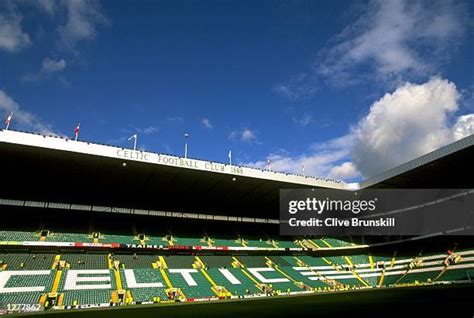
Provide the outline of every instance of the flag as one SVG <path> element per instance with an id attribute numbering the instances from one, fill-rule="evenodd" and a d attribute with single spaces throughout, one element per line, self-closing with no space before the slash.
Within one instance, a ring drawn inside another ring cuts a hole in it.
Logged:
<path id="1" fill-rule="evenodd" d="M 229 162 L 230 166 L 232 163 L 232 153 L 230 149 L 228 155 Z"/>
<path id="2" fill-rule="evenodd" d="M 133 150 L 136 150 L 137 144 L 137 134 L 134 134 L 128 138 L 129 142 L 131 140 L 133 140 L 134 144 L 133 145 Z"/>
<path id="3" fill-rule="evenodd" d="M 76 127 L 75 126 L 74 131 L 75 138 L 77 141 L 77 139 L 79 132 L 80 128 L 80 124 L 78 123 Z"/>
<path id="4" fill-rule="evenodd" d="M 13 114 L 13 112 L 10 112 L 10 113 L 6 119 L 5 122 L 5 129 L 8 130 Z"/>

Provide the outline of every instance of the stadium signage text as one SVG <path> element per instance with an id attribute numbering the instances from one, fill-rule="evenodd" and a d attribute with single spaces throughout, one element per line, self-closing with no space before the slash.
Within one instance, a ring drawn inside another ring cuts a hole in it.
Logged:
<path id="1" fill-rule="evenodd" d="M 214 172 L 220 172 L 222 173 L 229 172 L 233 174 L 238 174 L 243 175 L 244 173 L 243 168 L 236 166 L 228 166 L 224 164 L 220 163 L 210 162 L 206 162 L 198 160 L 186 158 L 182 158 L 171 156 L 158 154 L 154 154 L 148 153 L 141 151 L 137 151 L 126 149 L 118 149 L 116 153 L 117 157 L 131 160 L 135 160 L 145 162 L 161 164 L 171 166 L 194 169 L 203 170 Z"/>
<path id="2" fill-rule="evenodd" d="M 0 272 L 0 299 L 2 294 L 33 292 L 44 292 L 48 290 L 48 285 L 56 273 L 51 270 L 7 270 Z M 113 288 L 112 282 L 114 277 L 113 271 L 106 269 L 88 269 L 78 270 L 71 269 L 66 272 L 64 285 L 61 290 L 86 290 L 109 289 Z M 142 277 L 136 276 L 135 270 L 131 269 L 123 269 L 124 282 L 128 288 L 165 288 L 165 280 L 161 276 L 158 271 L 153 271 L 153 275 L 146 277 L 152 281 L 144 281 Z M 290 283 L 289 279 L 279 274 L 274 268 L 264 267 L 246 268 L 257 280 L 264 284 L 283 283 Z M 167 270 L 172 279 L 176 276 L 180 276 L 186 283 L 190 287 L 198 286 L 197 277 L 203 278 L 198 270 L 193 268 L 171 268 Z M 242 285 L 241 280 L 234 275 L 229 269 L 223 268 L 218 268 L 219 274 L 232 285 Z M 308 269 L 304 267 L 294 267 L 295 270 L 300 272 L 310 280 L 319 280 L 320 278 L 314 273 L 308 273 Z M 30 284 L 33 277 L 37 285 Z"/>

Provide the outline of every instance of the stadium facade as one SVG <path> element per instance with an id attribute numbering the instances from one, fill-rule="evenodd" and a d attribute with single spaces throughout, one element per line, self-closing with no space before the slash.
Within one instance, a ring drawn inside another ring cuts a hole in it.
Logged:
<path id="1" fill-rule="evenodd" d="M 227 302 L 234 299 L 242 309 L 249 299 L 271 300 L 282 305 L 290 295 L 294 299 L 322 295 L 343 295 L 403 287 L 408 289 L 447 286 L 471 286 L 471 278 L 474 273 L 474 246 L 471 238 L 458 236 L 404 237 L 281 237 L 278 232 L 279 189 L 334 189 L 348 191 L 366 188 L 472 188 L 471 162 L 474 156 L 474 135 L 466 138 L 356 185 L 349 185 L 340 181 L 154 153 L 30 133 L 2 130 L 0 134 L 0 156 L 3 177 L 0 205 L 3 220 L 0 232 L 0 311 L 12 313 L 22 311 L 54 312 L 71 308 L 103 307 L 154 304 L 151 308 L 165 308 L 170 314 L 176 307 L 167 305 L 195 302 Z"/>

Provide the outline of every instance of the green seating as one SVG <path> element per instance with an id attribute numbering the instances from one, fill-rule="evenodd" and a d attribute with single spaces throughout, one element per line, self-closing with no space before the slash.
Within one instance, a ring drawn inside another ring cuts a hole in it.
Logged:
<path id="1" fill-rule="evenodd" d="M 212 238 L 212 245 L 215 246 L 220 246 L 239 247 L 243 247 L 242 243 L 240 242 L 236 239 L 228 239 L 216 238 Z"/>
<path id="2" fill-rule="evenodd" d="M 287 281 L 266 283 L 266 282 L 260 280 L 255 273 L 252 273 L 252 270 L 256 267 L 248 267 L 246 270 L 255 277 L 258 282 L 267 284 L 271 285 L 274 290 L 278 290 L 282 292 L 287 292 L 288 290 L 293 291 L 302 291 L 302 289 L 294 284 L 291 280 L 278 271 L 272 268 L 268 268 L 268 271 L 259 271 L 258 273 L 266 279 L 281 279 Z"/>
<path id="3" fill-rule="evenodd" d="M 50 232 L 47 238 L 47 241 L 62 242 L 92 242 L 92 240 L 87 234 L 83 233 L 74 233 L 54 232 Z"/>
<path id="4" fill-rule="evenodd" d="M 212 268 L 226 267 L 230 267 L 232 263 L 232 257 L 230 256 L 200 256 L 201 260 L 205 263 L 207 267 Z"/>
<path id="5" fill-rule="evenodd" d="M 416 281 L 421 282 L 425 282 L 429 280 L 433 281 L 435 277 L 440 273 L 439 269 L 438 271 L 417 272 L 410 272 L 402 278 L 400 280 L 398 283 L 402 284 L 403 283 L 412 283 Z"/>
<path id="6" fill-rule="evenodd" d="M 309 266 L 331 266 L 321 258 L 317 257 L 309 256 L 298 256 L 299 259 Z"/>
<path id="7" fill-rule="evenodd" d="M 200 271 L 201 270 L 194 270 L 197 272 L 191 274 L 193 278 L 197 285 L 195 286 L 191 286 L 186 282 L 181 273 L 174 273 L 168 269 L 167 272 L 169 278 L 171 282 L 174 287 L 179 287 L 183 291 L 187 298 L 198 298 L 216 296 L 212 290 L 212 286 Z"/>
<path id="8" fill-rule="evenodd" d="M 78 282 L 77 285 L 103 285 L 110 284 L 111 288 L 107 288 L 101 289 L 102 288 L 79 290 L 71 290 L 65 286 L 69 270 L 64 270 L 61 279 L 58 290 L 58 292 L 64 294 L 63 305 L 73 305 L 76 300 L 78 305 L 91 304 L 100 304 L 109 303 L 111 296 L 111 292 L 116 289 L 116 285 L 113 272 L 109 271 L 110 280 L 106 281 L 88 282 Z M 104 274 L 86 273 L 82 273 L 79 277 L 101 277 L 105 276 Z"/>
<path id="9" fill-rule="evenodd" d="M 342 247 L 351 246 L 353 245 L 349 242 L 343 240 L 332 238 L 327 237 L 323 239 L 330 245 L 333 247 Z M 327 247 L 327 245 L 322 242 L 319 245 L 322 247 Z"/>
<path id="10" fill-rule="evenodd" d="M 34 273 L 29 274 L 25 271 L 19 271 L 19 275 L 11 276 L 6 283 L 5 288 L 26 288 L 26 290 L 13 292 L 9 292 L 0 294 L 0 308 L 4 308 L 8 304 L 37 304 L 41 295 L 46 292 L 50 291 L 54 280 L 55 271 L 46 270 L 44 274 L 38 275 L 32 274 Z M 43 290 L 35 291 L 28 291 L 27 287 L 37 287 L 40 286 L 44 286 Z M 8 270 L 3 273 L 9 272 Z"/>
<path id="11" fill-rule="evenodd" d="M 153 255 L 141 255 L 121 254 L 117 254 L 113 256 L 113 260 L 117 260 L 124 264 L 124 267 L 128 269 L 137 269 L 141 268 L 146 269 L 152 268 L 152 263 L 156 262 L 158 258 L 157 256 Z"/>
<path id="12" fill-rule="evenodd" d="M 241 295 L 260 293 L 262 293 L 249 278 L 238 268 L 232 268 L 228 267 L 226 268 L 241 284 L 232 284 L 222 273 L 219 268 L 209 268 L 207 272 L 217 285 L 225 287 L 229 292 L 236 296 Z"/>
<path id="13" fill-rule="evenodd" d="M 39 237 L 39 235 L 34 232 L 18 231 L 0 231 L 0 241 L 38 241 Z"/>
<path id="14" fill-rule="evenodd" d="M 195 256 L 182 255 L 184 256 L 166 256 L 165 259 L 166 263 L 169 268 L 192 268 L 192 264 L 193 264 L 195 260 Z"/>
<path id="15" fill-rule="evenodd" d="M 55 256 L 55 254 L 29 254 L 27 261 L 26 259 L 26 264 L 25 269 L 34 270 L 50 269 L 53 263 Z"/>
<path id="16" fill-rule="evenodd" d="M 162 288 L 158 287 L 130 288 L 132 287 L 128 286 L 126 276 L 124 270 L 120 270 L 120 274 L 123 288 L 130 291 L 135 302 L 148 302 L 153 301 L 153 297 L 160 297 L 161 300 L 166 300 L 167 298 L 165 291 L 167 287 L 162 276 L 161 275 L 159 270 L 153 269 L 137 269 L 133 271 L 135 279 L 137 283 L 156 283 L 160 282 L 163 286 Z"/>
<path id="17" fill-rule="evenodd" d="M 5 286 L 6 288 L 13 287 L 18 287 L 25 288 L 30 287 L 45 286 L 43 292 L 50 290 L 52 283 L 54 279 L 55 271 L 45 270 L 40 272 L 36 271 L 6 271 L 6 273 L 11 272 L 16 272 L 18 275 L 12 275 L 7 282 Z"/>
<path id="18" fill-rule="evenodd" d="M 275 240 L 275 242 L 279 248 L 293 248 L 302 247 L 296 244 L 292 241 L 280 240 Z"/>
<path id="19" fill-rule="evenodd" d="M 389 272 L 385 274 L 384 278 L 383 285 L 388 286 L 390 286 L 396 283 L 403 275 L 404 274 L 399 274 L 393 275 Z"/>
<path id="20" fill-rule="evenodd" d="M 29 255 L 28 253 L 10 253 L 8 254 L 0 254 L 0 261 L 1 261 L 7 264 L 7 269 L 10 270 L 20 270 L 25 268 Z"/>
<path id="21" fill-rule="evenodd" d="M 145 243 L 147 244 L 154 245 L 159 245 L 168 246 L 168 242 L 164 237 L 160 236 L 148 236 L 147 234 Z"/>
<path id="22" fill-rule="evenodd" d="M 274 248 L 273 244 L 272 243 L 265 239 L 256 240 L 252 239 L 245 239 L 245 242 L 248 247 L 255 247 L 270 248 Z"/>
<path id="23" fill-rule="evenodd" d="M 41 295 L 41 293 L 33 292 L 25 292 L 21 293 L 17 293 L 3 294 L 0 298 L 0 308 L 6 308 L 8 304 L 38 304 L 39 299 Z"/>
<path id="24" fill-rule="evenodd" d="M 441 275 L 437 280 L 438 281 L 471 281 L 474 277 L 474 270 L 471 269 L 471 270 L 463 268 L 459 269 L 451 269 L 447 268 L 449 269 Z"/>
<path id="25" fill-rule="evenodd" d="M 267 260 L 262 256 L 238 256 L 237 259 L 247 267 L 266 267 Z"/>
<path id="26" fill-rule="evenodd" d="M 318 288 L 319 287 L 323 288 L 328 286 L 329 285 L 323 282 L 325 281 L 319 280 L 311 280 L 307 275 L 303 275 L 302 273 L 310 271 L 309 269 L 301 270 L 296 270 L 292 267 L 297 267 L 295 266 L 284 266 L 279 268 L 291 277 L 298 282 L 300 282 L 314 288 Z M 310 275 L 310 277 L 318 277 L 315 273 L 314 275 Z"/>
<path id="27" fill-rule="evenodd" d="M 279 266 L 298 266 L 295 264 L 296 260 L 292 259 L 287 259 L 286 257 L 278 256 L 270 256 L 269 259 Z M 293 265 L 294 264 L 296 265 Z"/>
<path id="28" fill-rule="evenodd" d="M 186 237 L 173 237 L 173 244 L 175 245 L 194 246 L 208 246 L 208 244 L 203 238 L 195 237 L 194 238 L 192 237 L 184 238 Z"/>
<path id="29" fill-rule="evenodd" d="M 372 255 L 374 262 L 379 262 L 381 261 L 390 263 L 392 259 L 393 255 Z"/>
<path id="30" fill-rule="evenodd" d="M 92 305 L 110 303 L 111 293 L 109 290 L 79 290 L 77 291 L 70 291 L 64 292 L 63 305 L 74 305 L 75 301 L 79 305 L 86 305 L 84 304 Z"/>
<path id="31" fill-rule="evenodd" d="M 98 241 L 101 243 L 110 243 L 131 244 L 139 244 L 140 242 L 139 240 L 135 239 L 133 235 L 118 235 L 101 233 L 101 236 Z"/>
<path id="32" fill-rule="evenodd" d="M 277 258 L 275 257 L 271 257 L 272 260 L 276 260 L 275 261 L 278 265 L 282 266 L 286 264 L 289 264 L 289 266 L 299 266 L 297 260 L 292 256 L 281 256 Z M 278 260 L 280 259 L 281 261 Z"/>
<path id="33" fill-rule="evenodd" d="M 82 254 L 62 254 L 60 259 L 69 263 L 71 269 L 108 269 L 108 262 L 106 254 L 90 254 L 84 253 Z"/>

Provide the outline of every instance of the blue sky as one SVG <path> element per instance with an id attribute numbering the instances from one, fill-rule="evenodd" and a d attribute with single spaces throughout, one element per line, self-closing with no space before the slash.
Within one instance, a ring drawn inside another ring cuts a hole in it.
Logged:
<path id="1" fill-rule="evenodd" d="M 13 0 L 0 3 L 0 111 L 3 117 L 14 110 L 11 128 L 72 136 L 76 123 L 81 122 L 80 139 L 129 147 L 128 136 L 138 133 L 138 147 L 151 151 L 183 155 L 183 133 L 190 133 L 189 150 L 191 157 L 225 162 L 231 148 L 234 162 L 263 168 L 270 158 L 271 169 L 299 173 L 304 165 L 305 174 L 357 181 L 474 133 L 474 84 L 472 4 L 467 1 L 257 1 L 42 1 Z"/>

